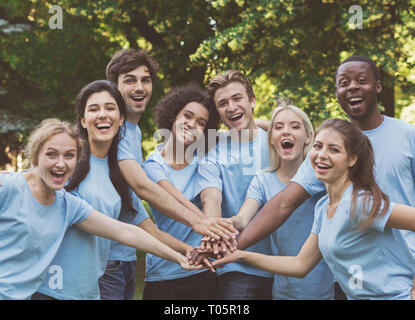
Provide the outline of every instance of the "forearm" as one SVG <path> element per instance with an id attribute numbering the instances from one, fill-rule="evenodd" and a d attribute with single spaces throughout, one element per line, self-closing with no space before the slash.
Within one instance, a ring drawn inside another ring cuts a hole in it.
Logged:
<path id="1" fill-rule="evenodd" d="M 188 209 L 196 214 L 201 218 L 205 217 L 205 215 L 194 203 L 189 200 L 172 184 L 168 181 L 167 180 L 163 180 L 157 183 L 163 188 L 171 195 L 181 204 Z"/>
<path id="2" fill-rule="evenodd" d="M 183 254 L 184 255 L 193 248 L 189 245 L 181 241 L 169 234 L 159 229 L 150 219 L 147 219 L 138 226 L 143 229 L 150 234 L 163 243 L 167 245 L 174 250 L 179 252 Z"/>
<path id="3" fill-rule="evenodd" d="M 266 255 L 258 253 L 245 251 L 240 251 L 240 261 L 243 261 L 255 267 L 274 274 L 277 274 L 286 276 L 303 278 L 307 274 L 307 270 L 298 258 L 293 256 L 274 256 Z"/>
<path id="4" fill-rule="evenodd" d="M 207 188 L 201 192 L 201 200 L 204 214 L 209 217 L 221 218 L 222 216 L 221 209 L 222 199 L 222 195 L 221 191 L 215 188 Z"/>
<path id="5" fill-rule="evenodd" d="M 291 181 L 286 188 L 275 196 L 263 206 L 263 207 L 250 222 L 237 239 L 238 243 L 238 248 L 245 249 L 257 242 L 263 239 L 281 226 L 289 217 L 309 196 L 301 186 Z"/>

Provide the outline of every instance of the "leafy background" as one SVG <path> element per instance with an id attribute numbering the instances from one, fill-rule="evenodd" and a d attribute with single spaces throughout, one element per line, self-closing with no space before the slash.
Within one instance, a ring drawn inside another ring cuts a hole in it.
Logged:
<path id="1" fill-rule="evenodd" d="M 269 118 L 276 96 L 288 97 L 307 112 L 315 126 L 328 117 L 346 117 L 336 102 L 334 77 L 337 65 L 350 54 L 366 55 L 373 59 L 380 68 L 384 89 L 380 98 L 382 111 L 387 114 L 415 124 L 415 1 L 350 0 L 258 0 L 254 1 L 236 0 L 97 0 L 65 0 L 57 1 L 31 0 L 25 1 L 3 0 L 0 4 L 0 169 L 19 170 L 28 165 L 20 152 L 31 129 L 43 119 L 49 117 L 74 120 L 73 104 L 76 93 L 88 82 L 105 78 L 105 68 L 112 55 L 121 48 L 139 48 L 149 51 L 160 65 L 159 79 L 155 86 L 152 100 L 140 122 L 143 134 L 144 156 L 152 151 L 155 145 L 153 138 L 155 126 L 152 116 L 153 106 L 169 88 L 191 81 L 205 85 L 212 76 L 230 68 L 243 71 L 253 83 L 257 98 L 256 117 Z M 49 21 L 53 15 L 48 10 L 53 5 L 60 5 L 63 13 L 63 29 L 49 29 Z M 361 6 L 363 16 L 362 29 L 355 28 L 351 21 L 354 16 L 348 9 L 353 5 Z"/>

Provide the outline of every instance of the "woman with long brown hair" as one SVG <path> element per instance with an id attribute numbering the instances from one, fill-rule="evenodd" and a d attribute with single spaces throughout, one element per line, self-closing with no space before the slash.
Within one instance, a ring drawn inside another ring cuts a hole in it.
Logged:
<path id="1" fill-rule="evenodd" d="M 323 256 L 334 276 L 349 299 L 411 299 L 415 299 L 414 284 L 415 262 L 410 249 L 398 229 L 415 230 L 415 208 L 404 205 L 392 203 L 377 185 L 373 175 L 373 151 L 370 141 L 358 128 L 347 121 L 338 119 L 328 119 L 319 127 L 310 154 L 310 159 L 317 178 L 325 183 L 327 194 L 317 203 L 312 231 L 297 256 L 269 256 L 238 250 L 215 262 L 214 265 L 240 260 L 273 273 L 289 276 L 303 277 L 311 271 Z"/>

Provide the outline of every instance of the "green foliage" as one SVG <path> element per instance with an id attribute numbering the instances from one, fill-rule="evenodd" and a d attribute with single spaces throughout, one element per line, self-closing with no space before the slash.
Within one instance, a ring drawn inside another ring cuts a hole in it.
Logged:
<path id="1" fill-rule="evenodd" d="M 308 113 L 315 125 L 328 117 L 346 117 L 337 105 L 335 94 L 335 72 L 340 61 L 351 54 L 368 55 L 380 66 L 385 87 L 395 89 L 388 92 L 394 105 L 385 97 L 381 98 L 387 114 L 404 115 L 402 109 L 412 104 L 415 93 L 415 17 L 414 1 L 359 1 L 363 14 L 362 29 L 355 29 L 351 23 L 349 9 L 357 1 L 309 0 L 217 0 L 213 1 L 203 0 L 121 0 L 116 2 L 108 0 L 61 0 L 55 2 L 63 8 L 63 29 L 51 30 L 48 25 L 51 15 L 48 11 L 52 3 L 44 0 L 19 1 L 5 0 L 0 5 L 0 114 L 8 113 L 8 123 L 0 117 L 0 160 L 5 145 L 17 145 L 16 133 L 26 133 L 27 126 L 15 119 L 26 119 L 35 124 L 48 116 L 74 120 L 73 106 L 75 94 L 89 81 L 105 78 L 105 67 L 112 55 L 121 48 L 141 48 L 149 51 L 160 65 L 159 79 L 153 91 L 153 97 L 140 123 L 143 133 L 145 155 L 154 149 L 153 133 L 156 129 L 152 115 L 153 106 L 169 88 L 191 81 L 206 85 L 212 76 L 230 68 L 243 71 L 252 81 L 257 97 L 256 116 L 267 118 L 274 105 L 276 95 L 289 98 Z"/>

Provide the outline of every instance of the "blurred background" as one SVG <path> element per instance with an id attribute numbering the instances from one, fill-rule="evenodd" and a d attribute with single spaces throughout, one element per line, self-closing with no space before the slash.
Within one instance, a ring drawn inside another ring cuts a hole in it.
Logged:
<path id="1" fill-rule="evenodd" d="M 155 127 L 152 115 L 154 105 L 170 88 L 192 81 L 205 86 L 211 77 L 230 68 L 243 71 L 253 83 L 257 99 L 255 117 L 269 119 L 277 95 L 288 98 L 308 113 L 315 126 L 328 117 L 345 117 L 336 100 L 334 79 L 337 66 L 343 59 L 353 54 L 368 56 L 375 61 L 380 70 L 384 88 L 380 98 L 382 111 L 386 114 L 415 124 L 415 1 L 349 0 L 258 0 L 254 1 L 236 0 L 101 0 L 97 1 L 75 0 L 48 1 L 42 0 L 1 0 L 0 5 L 0 170 L 18 171 L 29 166 L 22 156 L 21 151 L 30 130 L 44 118 L 53 117 L 74 121 L 74 97 L 87 82 L 105 78 L 105 67 L 114 53 L 122 48 L 134 48 L 147 50 L 160 65 L 159 78 L 154 87 L 152 100 L 140 122 L 143 135 L 144 156 L 153 151 L 156 142 L 153 138 Z"/>

